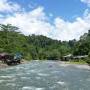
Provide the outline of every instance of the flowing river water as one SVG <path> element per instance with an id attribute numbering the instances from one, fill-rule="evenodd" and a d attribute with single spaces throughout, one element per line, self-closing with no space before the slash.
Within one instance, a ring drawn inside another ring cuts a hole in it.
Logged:
<path id="1" fill-rule="evenodd" d="M 60 63 L 52 61 L 32 61 L 29 63 L 11 67 L 5 69 L 1 69 L 0 72 L 0 90 L 90 90 L 90 70 L 86 69 L 82 69 L 72 66 L 64 66 L 60 65 Z"/>

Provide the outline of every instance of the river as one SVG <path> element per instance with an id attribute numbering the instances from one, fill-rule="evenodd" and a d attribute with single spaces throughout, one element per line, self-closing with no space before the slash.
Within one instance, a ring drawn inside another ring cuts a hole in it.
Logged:
<path id="1" fill-rule="evenodd" d="M 86 69 L 83 69 L 77 68 L 73 66 L 64 66 L 60 65 L 60 63 L 52 61 L 31 61 L 31 62 L 27 64 L 23 64 L 16 66 L 10 67 L 5 69 L 1 69 L 0 72 L 0 90 L 90 90 L 90 70 Z"/>

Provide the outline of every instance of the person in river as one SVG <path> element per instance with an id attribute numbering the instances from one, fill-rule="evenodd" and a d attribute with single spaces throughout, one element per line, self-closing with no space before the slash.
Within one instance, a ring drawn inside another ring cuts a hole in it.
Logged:
<path id="1" fill-rule="evenodd" d="M 49 65 L 50 69 L 52 66 L 53 65 Z"/>

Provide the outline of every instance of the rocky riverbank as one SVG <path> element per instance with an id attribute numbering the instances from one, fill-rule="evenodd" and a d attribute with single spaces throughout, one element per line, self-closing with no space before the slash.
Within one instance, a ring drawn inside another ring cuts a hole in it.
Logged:
<path id="1" fill-rule="evenodd" d="M 12 66 L 6 65 L 8 64 L 2 63 L 0 60 L 0 69 L 11 67 Z M 29 62 L 30 61 L 24 60 L 23 61 L 22 59 L 21 64 L 25 64 Z"/>
<path id="2" fill-rule="evenodd" d="M 78 68 L 85 69 L 89 69 L 90 71 L 90 66 L 87 64 L 74 64 L 73 62 L 73 64 L 69 62 L 58 61 L 54 61 L 59 64 L 61 64 L 59 65 L 65 67 L 72 66 Z M 9 65 L 2 63 L 0 60 L 0 69 L 5 68 L 11 67 L 12 66 L 7 66 Z M 21 62 L 21 64 L 25 64 L 31 62 L 23 59 Z"/>

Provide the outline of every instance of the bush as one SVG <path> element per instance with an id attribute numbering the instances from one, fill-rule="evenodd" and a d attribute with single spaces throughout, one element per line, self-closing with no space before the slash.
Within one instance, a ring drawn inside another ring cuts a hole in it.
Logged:
<path id="1" fill-rule="evenodd" d="M 88 57 L 86 61 L 90 66 L 90 51 L 88 54 Z"/>

